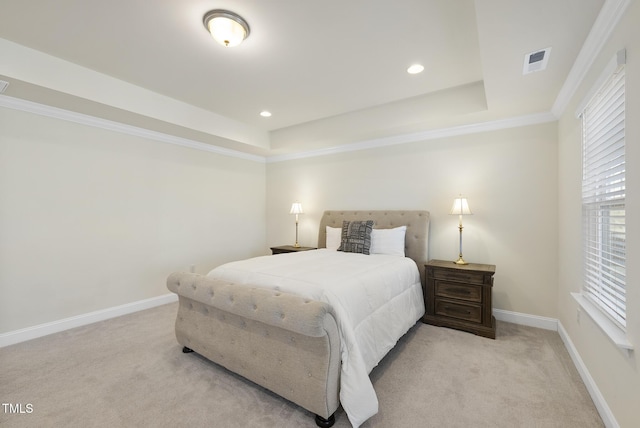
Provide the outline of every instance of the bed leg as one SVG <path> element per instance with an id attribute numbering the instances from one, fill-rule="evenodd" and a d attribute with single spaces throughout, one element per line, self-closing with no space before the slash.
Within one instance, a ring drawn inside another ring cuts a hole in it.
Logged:
<path id="1" fill-rule="evenodd" d="M 182 352 L 185 353 L 190 353 L 194 352 L 193 350 L 185 346 L 184 348 L 183 346 Z"/>
<path id="2" fill-rule="evenodd" d="M 324 418 L 316 414 L 315 417 L 315 421 L 317 426 L 323 428 L 328 428 L 333 426 L 335 422 L 335 414 L 333 414 L 327 419 Z"/>

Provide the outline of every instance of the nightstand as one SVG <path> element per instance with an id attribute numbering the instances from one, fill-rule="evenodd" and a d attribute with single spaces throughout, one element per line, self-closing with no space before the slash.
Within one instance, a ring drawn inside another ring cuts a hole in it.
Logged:
<path id="1" fill-rule="evenodd" d="M 296 252 L 303 251 L 315 250 L 318 248 L 314 247 L 296 247 L 292 245 L 286 245 L 282 246 L 278 246 L 269 248 L 272 250 L 272 255 L 286 253 Z"/>
<path id="2" fill-rule="evenodd" d="M 423 288 L 426 312 L 423 318 L 423 322 L 430 324 L 462 330 L 478 335 L 495 339 L 495 319 L 492 314 L 492 296 L 493 276 L 495 272 L 495 265 L 479 264 L 470 263 L 466 265 L 457 265 L 452 261 L 432 260 L 425 264 L 426 272 L 426 282 Z"/>

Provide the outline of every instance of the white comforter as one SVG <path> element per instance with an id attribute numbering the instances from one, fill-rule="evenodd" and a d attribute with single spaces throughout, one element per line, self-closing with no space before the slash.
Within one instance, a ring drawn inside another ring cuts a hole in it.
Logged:
<path id="1" fill-rule="evenodd" d="M 368 375 L 399 339 L 425 312 L 420 279 L 418 269 L 414 261 L 408 258 L 384 255 L 366 255 L 319 249 L 319 250 L 260 257 L 225 264 L 212 270 L 207 276 L 233 281 L 237 283 L 257 285 L 292 293 L 330 304 L 336 313 L 341 340 L 341 352 L 342 364 L 340 397 L 341 403 L 352 425 L 356 427 L 378 412 L 378 403 L 376 395 Z"/>

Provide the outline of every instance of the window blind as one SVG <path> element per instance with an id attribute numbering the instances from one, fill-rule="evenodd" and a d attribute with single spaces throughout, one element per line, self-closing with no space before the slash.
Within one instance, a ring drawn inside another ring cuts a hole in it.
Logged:
<path id="1" fill-rule="evenodd" d="M 583 163 L 582 196 L 584 261 L 584 294 L 591 300 L 617 324 L 624 330 L 626 326 L 626 282 L 625 171 L 625 65 L 621 65 L 603 85 L 586 106 L 582 114 L 583 132 Z"/>

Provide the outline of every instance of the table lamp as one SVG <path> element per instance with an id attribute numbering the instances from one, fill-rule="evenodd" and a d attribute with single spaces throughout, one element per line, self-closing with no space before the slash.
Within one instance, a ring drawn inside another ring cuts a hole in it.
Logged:
<path id="1" fill-rule="evenodd" d="M 298 248 L 301 246 L 298 242 L 298 215 L 304 213 L 303 210 L 301 203 L 297 202 L 294 202 L 291 207 L 290 214 L 295 214 L 296 235 L 294 247 Z"/>
<path id="2" fill-rule="evenodd" d="M 455 199 L 452 207 L 450 213 L 452 215 L 459 215 L 459 255 L 458 259 L 454 263 L 460 265 L 464 265 L 469 264 L 463 259 L 462 250 L 462 230 L 463 232 L 462 217 L 464 215 L 469 215 L 473 214 L 470 209 L 466 198 L 463 198 L 461 194 L 459 197 Z"/>

